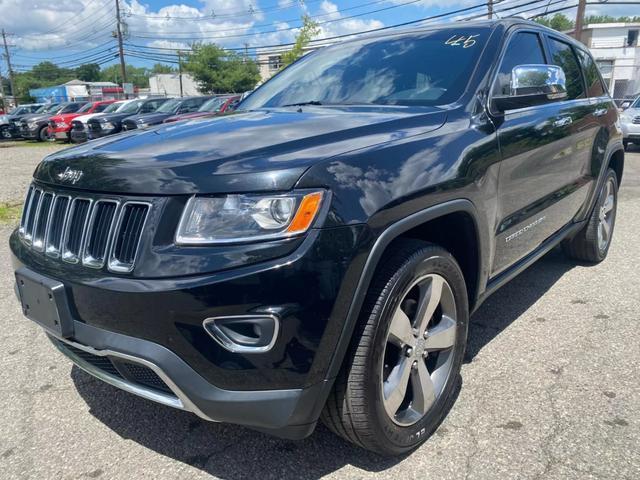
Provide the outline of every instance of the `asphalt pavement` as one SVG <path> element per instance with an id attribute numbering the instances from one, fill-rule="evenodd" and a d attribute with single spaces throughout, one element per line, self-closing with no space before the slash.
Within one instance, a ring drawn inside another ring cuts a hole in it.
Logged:
<path id="1" fill-rule="evenodd" d="M 608 259 L 598 266 L 578 265 L 565 259 L 559 251 L 553 251 L 490 298 L 472 318 L 467 358 L 462 370 L 462 386 L 455 405 L 435 435 L 413 454 L 399 459 L 383 459 L 344 442 L 320 425 L 312 437 L 300 442 L 283 441 L 238 426 L 208 423 L 189 414 L 143 400 L 93 379 L 75 367 L 50 344 L 40 329 L 22 316 L 14 295 L 7 240 L 12 227 L 0 224 L 0 310 L 4 329 L 0 336 L 0 478 L 15 479 L 223 479 L 268 478 L 522 479 L 640 479 L 640 152 L 627 155 L 613 242 Z M 21 199 L 36 161 L 51 147 L 0 147 L 2 201 Z"/>

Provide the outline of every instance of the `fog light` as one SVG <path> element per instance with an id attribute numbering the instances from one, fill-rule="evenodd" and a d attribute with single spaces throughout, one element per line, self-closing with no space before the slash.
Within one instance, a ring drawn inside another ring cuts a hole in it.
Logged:
<path id="1" fill-rule="evenodd" d="M 235 353 L 263 353 L 268 351 L 272 348 L 276 341 L 280 327 L 280 322 L 277 316 L 269 314 L 257 314 L 206 318 L 203 323 L 204 330 L 225 349 Z"/>

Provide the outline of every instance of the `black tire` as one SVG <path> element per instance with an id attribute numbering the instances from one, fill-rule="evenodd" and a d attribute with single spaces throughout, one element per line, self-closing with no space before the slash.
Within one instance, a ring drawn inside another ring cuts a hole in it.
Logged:
<path id="1" fill-rule="evenodd" d="M 623 140 L 623 147 L 625 151 L 628 151 L 629 146 L 630 142 L 626 140 Z"/>
<path id="2" fill-rule="evenodd" d="M 6 140 L 12 139 L 12 135 L 10 130 L 8 126 L 4 126 L 0 128 L 0 137 L 1 139 Z"/>
<path id="3" fill-rule="evenodd" d="M 48 127 L 45 125 L 38 130 L 37 136 L 37 140 L 41 142 L 46 142 L 49 138 Z"/>
<path id="4" fill-rule="evenodd" d="M 598 263 L 602 261 L 606 258 L 613 237 L 617 207 L 618 182 L 616 173 L 612 169 L 608 169 L 600 192 L 596 203 L 586 225 L 573 237 L 562 242 L 562 248 L 564 252 L 568 257 L 579 261 L 591 263 Z M 610 227 L 606 245 L 603 245 L 599 240 L 598 231 L 601 221 L 601 212 L 605 204 L 607 197 L 607 185 L 611 184 L 613 199 L 613 205 L 611 210 Z"/>
<path id="5" fill-rule="evenodd" d="M 322 420 L 334 433 L 361 447 L 386 456 L 402 455 L 418 447 L 435 431 L 453 404 L 459 385 L 459 374 L 463 359 L 468 327 L 468 298 L 463 275 L 453 256 L 441 247 L 417 240 L 402 240 L 394 243 L 390 248 L 391 254 L 382 261 L 368 291 L 350 349 L 322 414 Z M 383 396 L 385 352 L 392 316 L 415 280 L 428 274 L 432 274 L 444 278 L 449 287 L 450 298 L 455 300 L 456 317 L 453 329 L 455 333 L 455 342 L 447 355 L 451 355 L 451 366 L 438 396 L 421 419 L 414 424 L 406 426 L 399 425 L 386 413 Z"/>

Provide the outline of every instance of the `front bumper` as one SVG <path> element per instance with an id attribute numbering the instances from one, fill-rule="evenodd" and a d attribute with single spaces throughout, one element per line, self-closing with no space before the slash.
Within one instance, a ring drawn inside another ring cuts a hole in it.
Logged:
<path id="1" fill-rule="evenodd" d="M 85 143 L 88 139 L 87 131 L 85 130 L 74 130 L 72 129 L 70 133 L 70 139 L 72 143 Z"/>
<path id="2" fill-rule="evenodd" d="M 625 121 L 621 123 L 623 135 L 624 140 L 640 140 L 640 124 Z"/>
<path id="3" fill-rule="evenodd" d="M 118 132 L 118 129 L 88 129 L 87 136 L 87 140 L 101 138 Z"/>
<path id="4" fill-rule="evenodd" d="M 69 140 L 69 133 L 68 129 L 63 131 L 55 131 L 54 130 L 53 135 L 56 140 L 60 140 L 67 141 Z"/>
<path id="5" fill-rule="evenodd" d="M 59 339 L 63 352 L 81 367 L 87 369 L 65 350 L 65 342 L 92 355 L 120 358 L 148 367 L 169 386 L 170 396 L 160 396 L 137 384 L 123 386 L 122 379 L 98 377 L 121 388 L 162 403 L 191 411 L 207 419 L 245 425 L 288 438 L 301 438 L 311 433 L 319 416 L 331 382 L 328 372 L 370 244 L 370 232 L 362 225 L 309 231 L 304 241 L 290 244 L 292 250 L 284 256 L 213 273 L 187 277 L 148 279 L 97 271 L 74 265 L 64 265 L 24 246 L 16 232 L 10 239 L 14 269 L 26 268 L 48 278 L 62 282 L 67 292 L 75 330 L 71 339 Z M 278 313 L 281 326 L 276 343 L 269 352 L 251 354 L 230 352 L 213 340 L 203 328 L 203 320 L 212 317 L 256 314 L 264 310 Z"/>
<path id="6" fill-rule="evenodd" d="M 35 128 L 31 128 L 27 126 L 21 126 L 20 131 L 20 135 L 22 138 L 31 140 L 38 139 L 38 132 L 40 128 L 40 125 Z"/>
<path id="7" fill-rule="evenodd" d="M 159 345 L 147 341 L 110 332 L 74 321 L 75 332 L 73 340 L 63 339 L 48 334 L 53 344 L 76 365 L 93 376 L 116 387 L 147 399 L 175 408 L 191 412 L 206 420 L 239 424 L 266 431 L 272 434 L 286 438 L 303 438 L 313 431 L 316 422 L 298 423 L 302 418 L 299 413 L 313 407 L 313 400 L 319 388 L 248 391 L 232 391 L 221 389 L 209 383 L 173 352 Z"/>

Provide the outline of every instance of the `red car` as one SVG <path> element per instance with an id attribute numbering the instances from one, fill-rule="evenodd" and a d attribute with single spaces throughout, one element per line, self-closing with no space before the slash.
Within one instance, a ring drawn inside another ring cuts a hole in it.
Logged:
<path id="1" fill-rule="evenodd" d="M 210 117 L 233 111 L 237 107 L 242 97 L 238 95 L 232 95 L 230 96 L 217 96 L 207 101 L 195 112 L 171 116 L 165 119 L 163 123 L 169 123 L 183 120 L 206 117 Z"/>
<path id="2" fill-rule="evenodd" d="M 117 100 L 104 100 L 104 101 L 89 102 L 76 112 L 57 115 L 50 118 L 48 123 L 49 137 L 59 140 L 69 141 L 70 133 L 72 127 L 71 123 L 74 118 L 84 115 L 101 112 L 109 105 L 115 102 Z"/>

